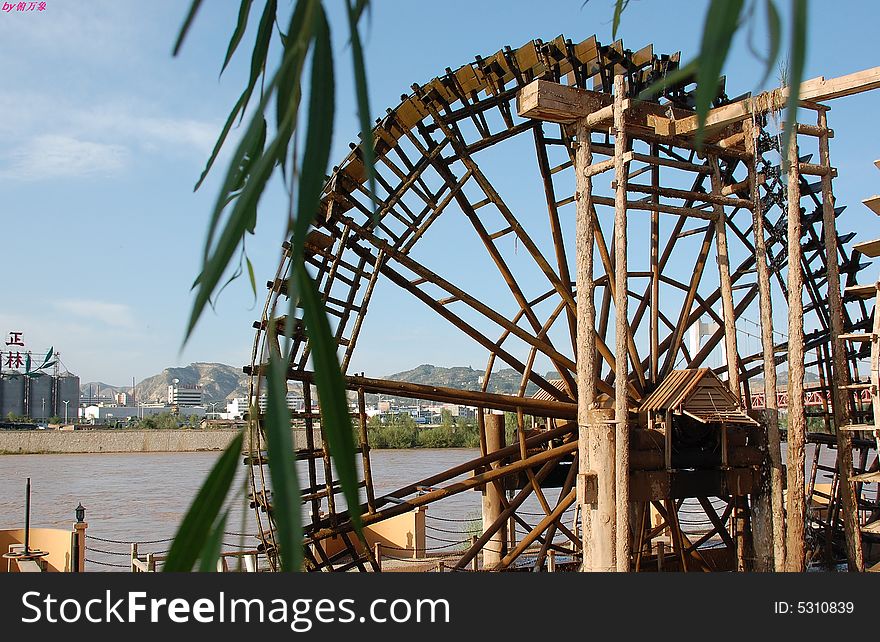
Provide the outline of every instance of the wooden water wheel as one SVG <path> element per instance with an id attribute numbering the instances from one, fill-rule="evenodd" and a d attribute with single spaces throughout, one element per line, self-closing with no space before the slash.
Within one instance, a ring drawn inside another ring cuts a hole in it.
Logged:
<path id="1" fill-rule="evenodd" d="M 629 567 L 713 570 L 753 564 L 751 516 L 769 464 L 764 431 L 750 416 L 752 381 L 763 377 L 756 231 L 765 247 L 772 300 L 784 305 L 788 294 L 787 177 L 780 169 L 778 121 L 773 112 L 708 132 L 699 153 L 692 137 L 657 130 L 659 121 L 692 117 L 692 82 L 674 83 L 649 100 L 634 100 L 643 90 L 678 67 L 679 55 L 657 55 L 650 45 L 633 53 L 618 42 L 603 47 L 594 37 L 577 44 L 560 37 L 483 57 L 411 90 L 372 129 L 377 155 L 376 194 L 371 193 L 357 146 L 328 178 L 319 218 L 306 243 L 306 263 L 316 279 L 339 346 L 339 357 L 355 407 L 365 524 L 371 526 L 472 489 L 485 489 L 498 503 L 479 535 L 444 558 L 452 569 L 543 569 L 553 557 L 579 564 L 582 546 L 578 520 L 568 521 L 577 501 L 578 423 L 578 330 L 575 209 L 579 184 L 574 171 L 579 142 L 575 124 L 522 115 L 516 97 L 535 80 L 589 90 L 596 116 L 588 131 L 594 219 L 595 403 L 597 412 L 611 412 L 622 389 L 626 392 L 630 477 Z M 293 415 L 308 441 L 293 454 L 308 476 L 304 494 L 306 566 L 311 570 L 377 569 L 372 547 L 364 547 L 352 532 L 327 452 L 323 451 L 306 336 L 301 322 L 286 323 L 288 260 L 286 245 L 256 332 L 250 374 L 252 400 L 261 394 L 260 366 L 268 355 L 269 328 L 293 328 L 291 381 L 302 385 L 304 410 Z M 378 394 L 476 407 L 482 452 L 471 461 L 381 495 L 375 492 L 365 409 L 367 395 Z M 449 351 L 480 349 L 488 358 L 479 389 L 466 390 L 386 380 L 381 362 L 369 365 L 355 359 L 366 334 L 394 349 L 395 337 L 368 319 L 389 291 L 447 322 Z M 814 162 L 803 152 L 798 164 L 806 363 L 831 381 L 826 244 L 823 239 L 822 176 L 831 176 L 827 158 Z M 656 392 L 674 376 L 701 380 L 693 386 L 729 386 L 733 374 L 743 422 L 740 430 L 730 429 L 730 414 L 706 414 L 685 422 L 689 402 L 663 406 L 674 397 Z M 253 422 L 252 497 L 264 545 L 274 568 L 277 549 L 259 420 Z M 621 150 L 608 116 L 616 75 L 629 98 L 628 134 Z M 625 233 L 615 230 L 615 185 L 609 174 L 618 159 L 626 164 L 625 199 L 629 217 Z M 625 343 L 616 343 L 618 259 L 621 241 L 627 258 L 624 299 L 627 303 Z M 834 263 L 848 286 L 863 266 L 845 250 L 852 234 L 839 235 Z M 870 311 L 859 301 L 843 306 L 843 323 L 850 332 L 868 328 Z M 510 445 L 499 439 L 497 413 L 514 413 L 518 429 Z M 494 384 L 501 368 L 514 369 L 520 383 L 501 393 Z M 773 332 L 775 363 L 784 359 L 788 336 Z M 624 354 L 626 385 L 614 385 L 618 355 Z M 523 506 L 529 496 L 538 500 L 539 514 L 525 519 Z M 798 133 L 816 143 L 821 127 L 804 125 Z M 716 107 L 743 100 L 726 96 L 721 82 Z M 352 363 L 370 372 L 351 374 Z"/>

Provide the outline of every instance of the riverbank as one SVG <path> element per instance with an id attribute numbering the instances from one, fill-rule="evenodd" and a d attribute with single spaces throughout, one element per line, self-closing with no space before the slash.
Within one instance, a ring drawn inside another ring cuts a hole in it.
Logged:
<path id="1" fill-rule="evenodd" d="M 141 430 L 112 429 L 108 430 L 79 430 L 75 431 L 31 430 L 0 431 L 0 455 L 29 454 L 68 454 L 198 452 L 223 451 L 237 434 L 238 430 L 224 429 L 201 430 L 197 429 Z M 293 430 L 295 448 L 306 448 L 305 430 Z"/>

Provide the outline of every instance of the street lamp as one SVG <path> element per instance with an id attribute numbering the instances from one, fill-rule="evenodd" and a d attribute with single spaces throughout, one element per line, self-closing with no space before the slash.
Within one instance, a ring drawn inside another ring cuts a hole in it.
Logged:
<path id="1" fill-rule="evenodd" d="M 75 510 L 75 514 L 77 523 L 84 523 L 85 509 L 80 502 Z"/>
<path id="2" fill-rule="evenodd" d="M 217 406 L 219 402 L 211 402 L 207 405 L 211 406 L 212 410 L 211 414 L 214 415 L 214 419 L 216 420 L 217 419 L 216 414 L 216 406 Z"/>
<path id="3" fill-rule="evenodd" d="M 69 423 L 68 422 L 68 412 L 70 400 L 63 400 L 63 402 L 65 406 L 65 424 Z"/>

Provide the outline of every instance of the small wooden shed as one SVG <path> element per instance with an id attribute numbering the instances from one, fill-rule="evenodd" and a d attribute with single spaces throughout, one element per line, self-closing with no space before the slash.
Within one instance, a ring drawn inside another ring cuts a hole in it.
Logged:
<path id="1" fill-rule="evenodd" d="M 639 412 L 653 414 L 659 412 L 686 415 L 702 423 L 740 424 L 757 425 L 757 422 L 748 416 L 740 400 L 729 388 L 727 383 L 723 381 L 709 368 L 677 370 L 670 373 L 650 395 L 644 400 L 639 408 Z"/>

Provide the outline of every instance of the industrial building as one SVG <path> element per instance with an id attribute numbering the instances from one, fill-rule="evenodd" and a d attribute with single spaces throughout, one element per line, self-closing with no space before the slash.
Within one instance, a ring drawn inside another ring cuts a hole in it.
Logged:
<path id="1" fill-rule="evenodd" d="M 80 378 L 69 374 L 61 375 L 50 375 L 46 374 L 35 377 L 5 377 L 0 380 L 0 416 L 6 417 L 10 414 L 38 419 L 47 419 L 51 417 L 59 417 L 66 420 L 77 417 L 80 397 Z"/>

